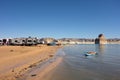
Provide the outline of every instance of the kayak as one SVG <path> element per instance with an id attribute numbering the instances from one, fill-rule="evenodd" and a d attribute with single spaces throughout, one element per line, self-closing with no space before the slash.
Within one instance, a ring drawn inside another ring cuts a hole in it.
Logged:
<path id="1" fill-rule="evenodd" d="M 85 55 L 86 56 L 96 55 L 96 52 L 89 51 L 91 52 L 86 52 Z"/>

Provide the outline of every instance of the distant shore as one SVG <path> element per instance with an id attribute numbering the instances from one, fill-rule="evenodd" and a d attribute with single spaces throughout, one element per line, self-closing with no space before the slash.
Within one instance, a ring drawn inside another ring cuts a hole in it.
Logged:
<path id="1" fill-rule="evenodd" d="M 20 80 L 24 79 L 25 76 L 23 76 L 27 74 L 26 73 L 33 69 L 34 70 L 33 68 L 38 67 L 36 66 L 52 58 L 55 54 L 57 50 L 61 48 L 61 46 L 51 46 L 41 45 L 39 46 L 0 46 L 0 79 L 3 80 Z M 58 60 L 54 63 L 55 64 L 57 65 L 60 61 L 60 59 Z M 36 76 L 36 74 L 31 74 L 31 76 Z M 55 65 L 51 67 L 51 69 L 55 67 Z M 46 72 L 50 70 L 50 68 L 49 68 Z M 51 64 L 52 65 L 54 64 L 53 63 Z M 41 73 L 44 74 L 46 73 Z"/>

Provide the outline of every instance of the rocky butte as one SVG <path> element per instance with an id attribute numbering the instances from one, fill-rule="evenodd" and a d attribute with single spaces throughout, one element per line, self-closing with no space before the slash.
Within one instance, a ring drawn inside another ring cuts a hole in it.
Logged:
<path id="1" fill-rule="evenodd" d="M 103 34 L 99 34 L 98 36 L 99 37 L 95 39 L 95 44 L 107 44 L 107 41 Z"/>

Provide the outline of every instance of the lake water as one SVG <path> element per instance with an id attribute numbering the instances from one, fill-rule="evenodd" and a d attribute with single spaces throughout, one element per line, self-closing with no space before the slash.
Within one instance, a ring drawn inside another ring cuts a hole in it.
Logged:
<path id="1" fill-rule="evenodd" d="M 63 57 L 63 61 L 53 70 L 49 73 L 48 74 L 50 75 L 47 75 L 48 79 L 49 80 L 120 80 L 120 45 L 115 45 L 111 44 L 105 45 L 96 45 L 92 44 L 94 45 L 75 45 L 67 46 L 60 50 L 57 54 L 58 58 L 59 56 Z M 94 51 L 98 53 L 97 55 L 91 56 L 84 56 L 84 54 L 88 51 Z"/>

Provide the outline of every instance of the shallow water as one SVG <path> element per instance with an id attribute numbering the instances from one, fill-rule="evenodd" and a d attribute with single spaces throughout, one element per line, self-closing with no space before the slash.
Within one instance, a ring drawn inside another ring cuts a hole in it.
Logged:
<path id="1" fill-rule="evenodd" d="M 67 46 L 62 49 L 58 52 L 57 56 L 62 56 L 63 58 L 63 60 L 56 68 L 46 75 L 47 80 L 120 80 L 120 45 L 116 45 L 110 44 L 108 45 L 75 45 Z M 88 51 L 94 51 L 98 53 L 97 55 L 91 56 L 84 56 L 85 52 L 87 52 Z"/>

